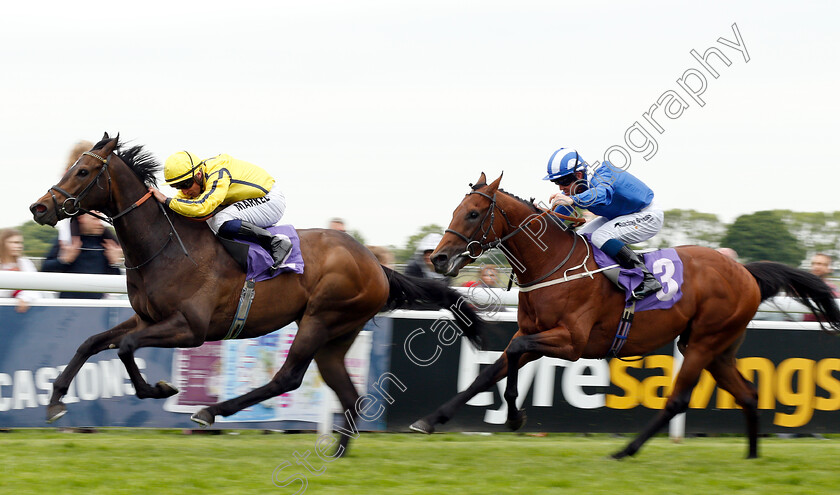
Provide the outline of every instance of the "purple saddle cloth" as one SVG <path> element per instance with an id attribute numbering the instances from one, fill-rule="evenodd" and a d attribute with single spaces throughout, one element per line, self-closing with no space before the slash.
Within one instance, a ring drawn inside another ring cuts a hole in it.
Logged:
<path id="1" fill-rule="evenodd" d="M 236 239 L 236 241 L 249 247 L 247 259 L 247 266 L 246 275 L 247 279 L 253 279 L 258 282 L 273 278 L 281 273 L 291 272 L 302 274 L 304 270 L 304 262 L 300 248 L 300 241 L 296 231 L 292 225 L 282 225 L 269 227 L 266 229 L 273 234 L 284 234 L 289 237 L 293 245 L 291 252 L 285 263 L 277 270 L 271 274 L 269 269 L 273 263 L 270 253 L 256 243 L 240 239 Z"/>
<path id="2" fill-rule="evenodd" d="M 636 303 L 635 312 L 656 309 L 668 309 L 681 299 L 682 295 L 681 287 L 683 283 L 683 264 L 675 249 L 667 248 L 643 254 L 642 256 L 646 266 L 662 286 L 661 290 Z M 625 289 L 625 303 L 630 302 L 632 291 L 641 284 L 643 277 L 641 269 L 627 269 L 621 268 L 619 274 L 618 281 Z M 593 254 L 598 267 L 605 267 L 617 264 L 615 260 L 607 255 L 599 249 L 592 245 Z"/>

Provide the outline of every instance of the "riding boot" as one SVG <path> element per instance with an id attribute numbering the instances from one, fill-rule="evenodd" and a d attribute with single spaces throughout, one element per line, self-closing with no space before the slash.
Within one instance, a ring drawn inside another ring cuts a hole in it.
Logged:
<path id="1" fill-rule="evenodd" d="M 271 254 L 274 262 L 271 267 L 272 272 L 276 270 L 287 260 L 291 252 L 292 242 L 288 237 L 282 234 L 271 234 L 268 230 L 259 227 L 247 221 L 242 221 L 235 236 L 256 242 Z"/>
<path id="2" fill-rule="evenodd" d="M 618 262 L 623 268 L 629 269 L 640 268 L 644 277 L 642 284 L 633 291 L 632 295 L 633 299 L 640 300 L 662 289 L 661 284 L 657 281 L 647 268 L 644 263 L 637 254 L 625 245 L 617 253 L 615 257 Z"/>

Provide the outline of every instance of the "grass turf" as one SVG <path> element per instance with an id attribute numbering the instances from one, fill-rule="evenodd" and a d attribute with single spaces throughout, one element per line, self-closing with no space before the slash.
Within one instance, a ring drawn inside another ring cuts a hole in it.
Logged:
<path id="1" fill-rule="evenodd" d="M 676 445 L 663 437 L 654 438 L 634 457 L 619 462 L 606 458 L 629 439 L 605 436 L 550 435 L 542 438 L 512 434 L 473 436 L 454 433 L 429 436 L 401 434 L 364 434 L 352 444 L 350 456 L 327 464 L 315 456 L 316 434 L 281 435 L 247 431 L 217 435 L 184 435 L 179 431 L 104 429 L 95 434 L 71 434 L 39 429 L 0 433 L 0 492 L 20 494 L 106 493 L 110 494 L 151 493 L 294 493 L 302 487 L 298 481 L 283 488 L 273 485 L 273 472 L 285 462 L 293 464 L 276 474 L 279 482 L 294 472 L 304 473 L 309 483 L 305 493 L 354 494 L 411 494 L 450 493 L 468 494 L 575 493 L 619 493 L 633 491 L 647 494 L 670 493 L 834 493 L 840 485 L 840 438 L 760 439 L 758 460 L 745 460 L 746 444 L 742 437 L 693 438 Z M 308 449 L 311 467 L 322 472 L 316 475 L 295 464 L 295 453 L 303 456 Z"/>

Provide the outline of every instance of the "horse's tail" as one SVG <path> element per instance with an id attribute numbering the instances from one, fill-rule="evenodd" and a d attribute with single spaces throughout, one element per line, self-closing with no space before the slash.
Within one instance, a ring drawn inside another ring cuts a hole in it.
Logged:
<path id="1" fill-rule="evenodd" d="M 774 296 L 783 290 L 807 307 L 815 316 L 820 323 L 821 328 L 830 333 L 840 333 L 840 312 L 832 290 L 824 281 L 817 276 L 802 270 L 789 267 L 783 264 L 772 262 L 752 262 L 744 265 L 757 281 L 760 291 L 762 301 Z M 828 328 L 824 327 L 823 322 L 828 323 Z"/>
<path id="2" fill-rule="evenodd" d="M 449 287 L 441 280 L 426 279 L 404 275 L 387 267 L 383 266 L 390 288 L 389 297 L 383 310 L 404 309 L 416 309 L 431 310 L 446 309 L 453 313 L 455 322 L 467 338 L 479 349 L 483 348 L 482 338 L 488 324 L 481 319 L 466 299 L 453 289 Z"/>

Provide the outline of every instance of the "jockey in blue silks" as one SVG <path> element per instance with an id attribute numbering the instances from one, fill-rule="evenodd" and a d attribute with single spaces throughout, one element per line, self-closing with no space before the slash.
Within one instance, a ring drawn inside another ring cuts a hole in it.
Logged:
<path id="1" fill-rule="evenodd" d="M 633 291 L 633 299 L 641 299 L 660 290 L 661 285 L 648 270 L 638 255 L 626 245 L 648 240 L 659 232 L 663 224 L 664 212 L 653 203 L 654 193 L 648 186 L 628 172 L 614 167 L 606 161 L 593 171 L 589 169 L 586 163 L 574 149 L 562 148 L 551 154 L 547 168 L 548 174 L 543 178 L 559 186 L 561 191 L 550 196 L 550 202 L 556 211 L 565 213 L 565 206 L 575 206 L 586 209 L 599 216 L 578 229 L 578 233 L 591 233 L 591 243 L 616 260 L 624 269 L 641 268 L 644 278 L 642 284 Z"/>

